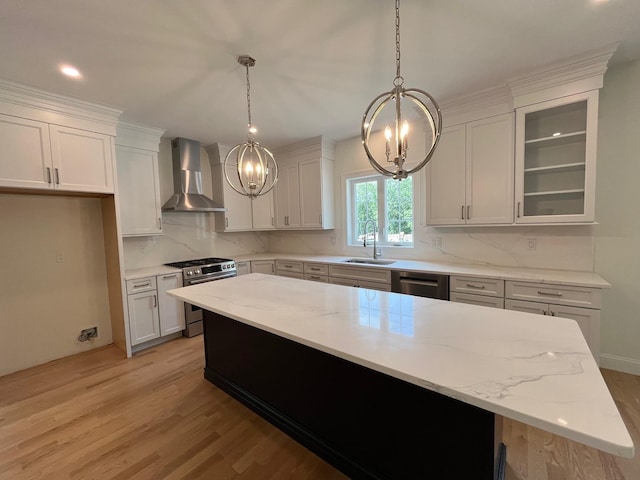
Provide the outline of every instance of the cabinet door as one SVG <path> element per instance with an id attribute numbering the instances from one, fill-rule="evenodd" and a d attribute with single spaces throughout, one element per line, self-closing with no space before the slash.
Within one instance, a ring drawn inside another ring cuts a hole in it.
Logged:
<path id="1" fill-rule="evenodd" d="M 454 292 L 450 294 L 450 302 L 464 303 L 473 305 L 490 307 L 495 308 L 504 309 L 504 299 L 500 298 L 487 296 L 471 294 L 459 293 Z"/>
<path id="2" fill-rule="evenodd" d="M 238 276 L 252 273 L 251 270 L 251 262 L 247 261 L 243 261 L 245 262 L 236 262 L 236 271 Z"/>
<path id="3" fill-rule="evenodd" d="M 113 193 L 113 172 L 111 142 L 112 137 L 98 133 L 71 128 L 54 125 L 50 125 L 51 152 L 54 171 L 54 182 L 57 189 L 71 191 Z"/>
<path id="4" fill-rule="evenodd" d="M 600 310 L 558 305 L 550 305 L 549 309 L 552 316 L 572 319 L 576 321 L 582 332 L 592 353 L 597 362 L 599 361 L 600 337 L 600 318 L 601 314 Z"/>
<path id="5" fill-rule="evenodd" d="M 48 124 L 0 114 L 0 143 L 2 147 L 2 154 L 0 158 L 0 185 L 8 187 L 31 188 L 52 188 L 52 178 L 51 151 Z"/>
<path id="6" fill-rule="evenodd" d="M 444 129 L 438 146 L 432 158 L 426 167 L 426 183 L 427 225 L 453 225 L 464 224 L 466 215 L 465 180 L 465 125 L 458 125 Z"/>
<path id="7" fill-rule="evenodd" d="M 541 315 L 549 315 L 549 305 L 545 303 L 532 302 L 515 300 L 506 299 L 504 307 L 507 310 L 512 310 Z"/>
<path id="8" fill-rule="evenodd" d="M 598 92 L 594 91 L 516 109 L 516 148 L 515 179 L 516 223 L 573 223 L 594 221 Z"/>
<path id="9" fill-rule="evenodd" d="M 159 313 L 160 335 L 162 336 L 178 332 L 184 330 L 185 326 L 185 310 L 183 302 L 167 294 L 167 290 L 182 287 L 182 273 L 165 274 L 157 276 L 158 306 Z"/>
<path id="10" fill-rule="evenodd" d="M 157 152 L 117 145 L 116 149 L 118 188 L 122 230 L 123 236 L 150 235 L 162 233 L 161 206 Z"/>
<path id="11" fill-rule="evenodd" d="M 273 190 L 265 194 L 260 196 L 252 200 L 252 224 L 254 230 L 268 230 L 275 229 L 274 212 L 274 201 Z"/>
<path id="12" fill-rule="evenodd" d="M 276 222 L 276 227 L 284 229 L 289 228 L 296 228 L 300 226 L 300 190 L 298 172 L 299 170 L 297 162 L 292 164 L 284 165 L 279 169 L 279 179 L 276 185 L 275 190 Z"/>
<path id="13" fill-rule="evenodd" d="M 509 113 L 469 123 L 466 127 L 466 210 L 465 215 L 467 224 L 508 224 L 513 223 L 513 203 L 514 127 L 513 114 Z"/>
<path id="14" fill-rule="evenodd" d="M 301 162 L 299 166 L 300 216 L 300 227 L 305 228 L 322 228 L 322 178 L 321 163 L 320 159 Z"/>
<path id="15" fill-rule="evenodd" d="M 275 275 L 275 266 L 274 261 L 251 261 L 251 273 L 261 273 L 266 274 Z"/>
<path id="16" fill-rule="evenodd" d="M 135 345 L 160 337 L 158 310 L 157 291 L 149 291 L 128 295 L 128 301 L 129 323 L 131 338 L 131 346 Z"/>

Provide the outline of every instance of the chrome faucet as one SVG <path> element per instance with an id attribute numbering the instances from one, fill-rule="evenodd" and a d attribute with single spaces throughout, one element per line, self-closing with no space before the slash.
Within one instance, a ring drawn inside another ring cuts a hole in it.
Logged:
<path id="1" fill-rule="evenodd" d="M 367 245 L 367 228 L 370 223 L 373 230 L 373 259 L 377 259 L 377 258 L 381 257 L 381 253 L 376 247 L 376 240 L 377 228 L 374 220 L 369 219 L 364 222 L 364 228 L 363 226 L 364 233 L 364 237 L 363 246 L 366 247 Z"/>

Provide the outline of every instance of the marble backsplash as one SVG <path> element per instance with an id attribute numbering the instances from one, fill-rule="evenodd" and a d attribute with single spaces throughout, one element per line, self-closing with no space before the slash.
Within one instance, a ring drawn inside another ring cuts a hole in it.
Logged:
<path id="1" fill-rule="evenodd" d="M 390 258 L 452 263 L 483 264 L 500 266 L 588 271 L 594 271 L 594 238 L 591 226 L 512 226 L 500 227 L 447 228 L 420 227 L 417 232 L 417 236 L 414 248 L 391 247 L 382 249 L 383 257 Z M 283 232 L 273 232 L 269 234 L 268 250 L 273 252 L 360 256 L 371 256 L 372 247 L 351 247 L 346 245 L 344 232 L 339 229 L 329 231 Z"/>
<path id="2" fill-rule="evenodd" d="M 214 214 L 189 212 L 187 213 L 172 212 L 163 214 L 163 229 L 164 235 L 137 237 L 127 237 L 123 239 L 124 249 L 125 268 L 129 269 L 155 266 L 170 262 L 215 256 L 222 257 L 232 257 L 240 255 L 267 251 L 268 245 L 268 235 L 260 232 L 234 233 L 215 233 Z"/>

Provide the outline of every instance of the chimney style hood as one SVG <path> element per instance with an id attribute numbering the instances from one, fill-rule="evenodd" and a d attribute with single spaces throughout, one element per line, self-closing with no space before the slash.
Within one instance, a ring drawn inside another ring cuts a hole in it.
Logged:
<path id="1" fill-rule="evenodd" d="M 200 154 L 200 144 L 196 141 L 178 137 L 171 141 L 173 166 L 174 194 L 162 207 L 162 211 L 193 212 L 207 212 L 226 211 L 226 209 L 203 194 Z"/>

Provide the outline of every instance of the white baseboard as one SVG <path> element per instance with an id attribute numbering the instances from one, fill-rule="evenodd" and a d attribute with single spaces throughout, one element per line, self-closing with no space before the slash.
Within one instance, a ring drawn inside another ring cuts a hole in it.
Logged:
<path id="1" fill-rule="evenodd" d="M 640 375 L 640 360 L 638 359 L 623 357 L 604 353 L 600 355 L 600 367 L 602 368 L 614 370 L 635 375 Z"/>

